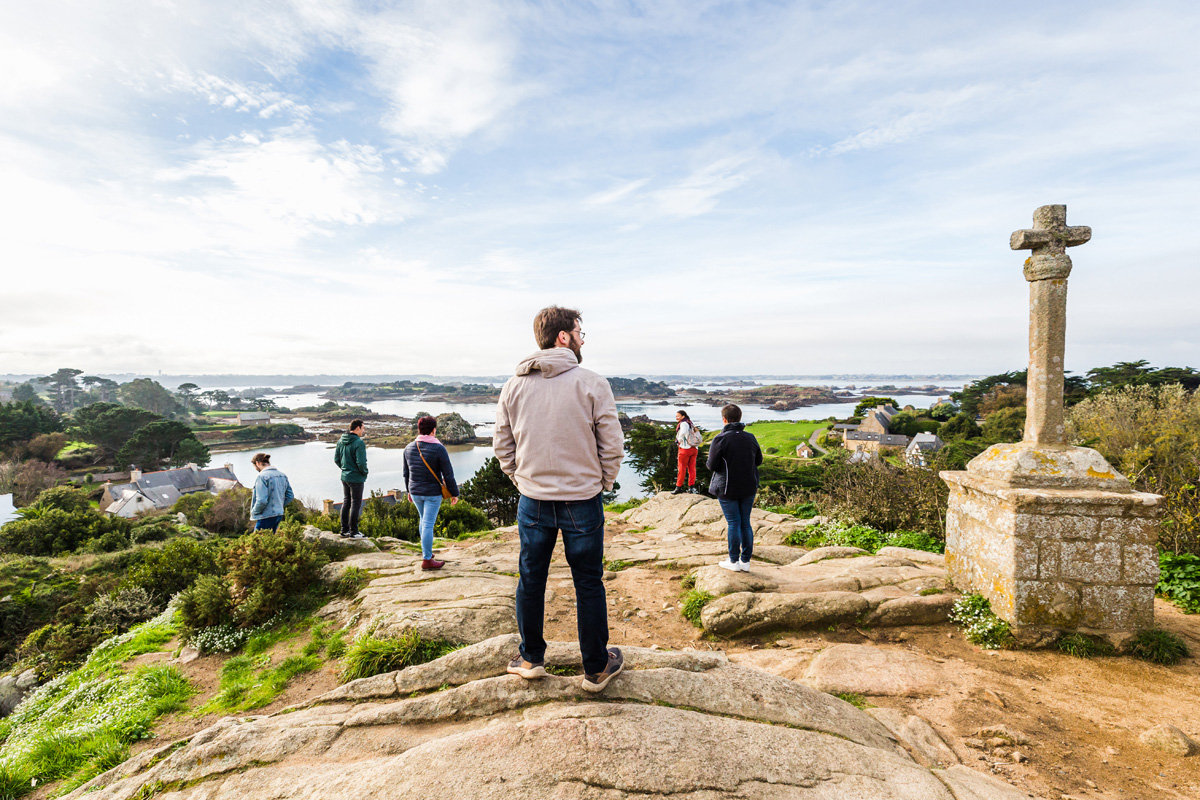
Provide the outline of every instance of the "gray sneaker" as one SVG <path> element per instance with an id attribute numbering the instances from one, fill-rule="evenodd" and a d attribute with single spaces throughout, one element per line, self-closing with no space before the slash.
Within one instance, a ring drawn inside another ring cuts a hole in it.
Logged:
<path id="1" fill-rule="evenodd" d="M 586 691 L 594 693 L 602 691 L 614 677 L 623 670 L 623 656 L 619 648 L 611 647 L 608 651 L 608 662 L 604 670 L 598 674 L 585 673 L 581 687 Z"/>
<path id="2" fill-rule="evenodd" d="M 525 661 L 522 656 L 519 654 L 510 661 L 506 671 L 511 674 L 515 674 L 525 679 L 530 680 L 543 678 L 547 675 L 543 662 L 533 662 Z"/>

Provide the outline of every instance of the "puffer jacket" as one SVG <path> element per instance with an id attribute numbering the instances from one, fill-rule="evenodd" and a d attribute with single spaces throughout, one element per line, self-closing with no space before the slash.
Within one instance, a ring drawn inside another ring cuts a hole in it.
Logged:
<path id="1" fill-rule="evenodd" d="M 605 378 L 580 366 L 575 354 L 568 348 L 540 350 L 519 363 L 515 375 L 505 383 L 498 402 L 494 435 L 494 450 L 503 471 L 515 482 L 521 494 L 532 499 L 551 501 L 585 501 L 612 489 L 621 465 L 624 441 L 612 391 Z"/>
<path id="2" fill-rule="evenodd" d="M 441 496 L 441 485 L 438 478 L 445 482 L 446 487 L 452 496 L 459 497 L 459 491 L 447 450 L 441 443 L 414 441 L 407 446 L 404 452 L 403 475 L 408 493 L 415 496 Z"/>
<path id="3" fill-rule="evenodd" d="M 763 455 L 755 437 L 744 430 L 744 422 L 726 424 L 721 433 L 715 437 L 709 448 L 706 464 L 713 474 L 710 484 L 710 493 L 723 500 L 740 500 L 756 494 L 759 481 L 757 466 L 763 462 Z"/>

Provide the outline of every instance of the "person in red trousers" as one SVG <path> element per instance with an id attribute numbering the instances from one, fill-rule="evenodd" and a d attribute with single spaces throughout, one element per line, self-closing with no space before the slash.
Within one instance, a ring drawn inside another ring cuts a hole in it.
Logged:
<path id="1" fill-rule="evenodd" d="M 696 478 L 696 469 L 699 445 L 702 441 L 702 435 L 691 420 L 686 411 L 676 410 L 677 427 L 676 440 L 678 447 L 678 470 L 677 485 L 673 493 L 678 494 L 699 491 L 695 488 Z M 687 484 L 685 488 L 685 479 Z"/>

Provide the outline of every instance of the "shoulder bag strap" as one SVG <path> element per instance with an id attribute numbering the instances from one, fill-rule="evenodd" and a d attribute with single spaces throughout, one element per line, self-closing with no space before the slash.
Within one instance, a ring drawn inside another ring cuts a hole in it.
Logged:
<path id="1" fill-rule="evenodd" d="M 445 483 L 438 474 L 433 470 L 425 459 L 418 442 L 416 445 L 420 457 L 430 473 L 444 490 L 446 489 Z"/>

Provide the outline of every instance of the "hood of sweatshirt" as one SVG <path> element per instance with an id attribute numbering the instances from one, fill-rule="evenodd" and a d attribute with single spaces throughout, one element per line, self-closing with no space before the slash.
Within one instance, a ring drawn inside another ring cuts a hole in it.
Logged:
<path id="1" fill-rule="evenodd" d="M 355 439 L 361 438 L 355 434 L 347 433 L 342 434 L 339 444 L 345 446 L 351 443 Z"/>
<path id="2" fill-rule="evenodd" d="M 536 372 L 540 372 L 544 378 L 551 378 L 564 373 L 579 366 L 579 362 L 573 351 L 565 347 L 558 347 L 539 351 L 523 360 L 518 364 L 515 374 L 520 377 Z"/>

